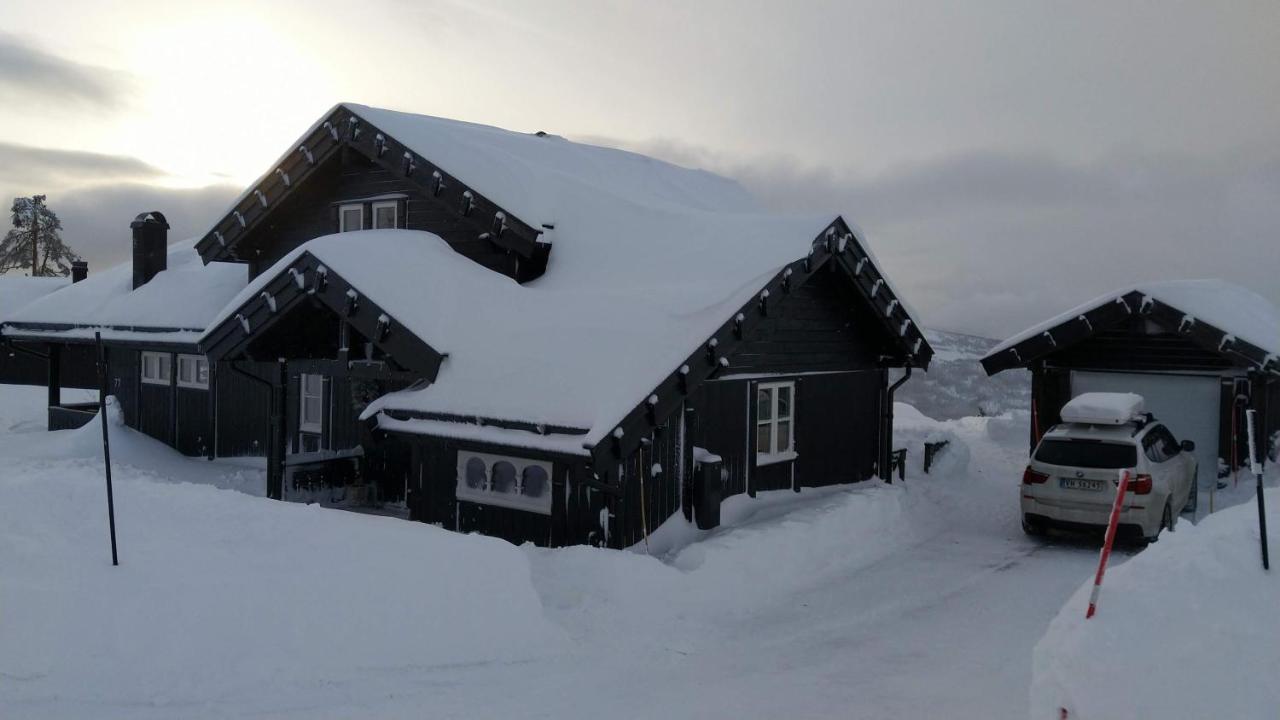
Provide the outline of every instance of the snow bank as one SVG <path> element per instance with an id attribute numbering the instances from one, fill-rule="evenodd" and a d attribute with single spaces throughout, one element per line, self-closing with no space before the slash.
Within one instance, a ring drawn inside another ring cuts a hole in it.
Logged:
<path id="1" fill-rule="evenodd" d="M 404 684 L 431 667 L 519 662 L 564 648 L 565 635 L 544 617 L 523 551 L 500 540 L 457 534 L 422 524 L 262 499 L 188 483 L 156 482 L 155 468 L 164 468 L 175 479 L 193 478 L 196 467 L 216 468 L 218 463 L 187 459 L 123 427 L 113 426 L 115 497 L 121 567 L 111 568 L 101 462 L 89 448 L 99 449 L 101 427 L 94 422 L 83 430 L 39 435 L 43 458 L 15 450 L 15 436 L 2 438 L 5 463 L 0 469 L 0 679 L 0 704 L 8 717 L 86 713 L 96 716 L 188 715 L 192 709 L 217 702 L 231 716 L 231 706 L 281 710 L 286 704 L 313 702 L 303 690 L 385 681 L 392 668 Z"/>
<path id="2" fill-rule="evenodd" d="M 1251 503 L 1223 510 L 1195 526 L 1184 524 L 1136 557 L 1108 571 L 1095 618 L 1084 620 L 1092 580 L 1083 584 L 1062 609 L 1034 650 L 1031 695 L 1031 719 L 1057 720 L 1064 707 L 1072 720 L 1143 718 L 1274 718 L 1280 703 L 1280 624 L 1275 619 L 1275 604 L 1280 595 L 1280 575 L 1274 565 L 1269 574 L 1261 569 L 1256 507 Z M 1268 490 L 1269 523 L 1273 564 L 1280 552 L 1274 528 L 1280 528 L 1280 493 Z"/>
<path id="3" fill-rule="evenodd" d="M 907 479 L 924 475 L 925 444 L 946 443 L 933 458 L 929 475 L 964 475 L 971 457 L 968 446 L 946 422 L 941 422 L 927 416 L 908 403 L 894 402 L 894 449 L 907 448 Z"/>
<path id="4" fill-rule="evenodd" d="M 43 432 L 47 427 L 47 412 L 48 400 L 47 389 L 42 386 L 35 386 L 0 384 L 0 434 L 15 433 Z M 92 401 L 98 399 L 95 391 L 62 388 L 62 400 L 67 403 Z"/>

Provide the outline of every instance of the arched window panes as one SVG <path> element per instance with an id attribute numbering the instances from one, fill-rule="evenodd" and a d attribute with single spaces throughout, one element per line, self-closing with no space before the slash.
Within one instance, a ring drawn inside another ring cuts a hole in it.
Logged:
<path id="1" fill-rule="evenodd" d="M 522 474 L 521 494 L 530 498 L 540 498 L 549 491 L 549 479 L 544 468 L 537 465 L 526 466 Z"/>
<path id="2" fill-rule="evenodd" d="M 472 457 L 467 462 L 465 468 L 465 482 L 467 487 L 473 490 L 485 490 L 486 463 L 479 457 Z"/>
<path id="3" fill-rule="evenodd" d="M 513 493 L 515 490 L 515 484 L 517 473 L 515 466 L 510 462 L 504 460 L 495 463 L 492 468 L 491 491 L 498 493 Z"/>

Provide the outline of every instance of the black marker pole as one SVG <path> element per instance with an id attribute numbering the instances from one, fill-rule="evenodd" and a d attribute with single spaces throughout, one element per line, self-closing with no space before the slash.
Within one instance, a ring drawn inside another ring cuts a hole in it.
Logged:
<path id="1" fill-rule="evenodd" d="M 1259 521 L 1262 561 L 1264 570 L 1269 570 L 1268 536 L 1267 536 L 1262 465 L 1258 459 L 1259 449 L 1255 439 L 1255 410 L 1251 408 L 1246 411 L 1251 468 L 1256 478 L 1256 492 Z"/>
<path id="2" fill-rule="evenodd" d="M 100 332 L 95 332 L 95 340 L 97 347 L 97 367 L 99 379 L 99 420 L 102 427 L 104 462 L 106 481 L 107 499 L 112 558 L 112 566 L 119 566 L 118 558 L 114 514 L 113 491 L 109 444 L 107 409 L 106 401 L 108 388 L 106 366 L 105 351 L 101 338 Z"/>

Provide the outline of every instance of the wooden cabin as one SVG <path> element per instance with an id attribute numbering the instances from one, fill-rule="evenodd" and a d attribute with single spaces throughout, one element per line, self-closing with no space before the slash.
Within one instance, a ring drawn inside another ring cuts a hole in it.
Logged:
<path id="1" fill-rule="evenodd" d="M 1280 312 L 1265 299 L 1245 289 L 1221 281 L 1191 280 L 1146 284 L 1104 295 L 1014 336 L 994 348 L 980 361 L 989 376 L 1011 368 L 1030 368 L 1032 375 L 1032 448 L 1047 429 L 1060 421 L 1059 411 L 1070 398 L 1088 391 L 1134 392 L 1145 397 L 1146 409 L 1168 425 L 1178 438 L 1195 441 L 1201 487 L 1248 464 L 1245 409 L 1255 408 L 1259 426 L 1257 432 L 1264 456 L 1268 439 L 1280 429 Z"/>
<path id="2" fill-rule="evenodd" d="M 887 473 L 892 442 L 891 368 L 927 368 L 932 352 L 918 322 L 866 249 L 862 236 L 842 218 L 770 217 L 737 184 L 714 175 L 542 133 L 527 134 L 344 103 L 324 115 L 196 242 L 169 248 L 168 266 L 127 290 L 119 278 L 113 302 L 138 316 L 132 325 L 107 312 L 78 319 L 33 305 L 0 326 L 6 342 L 69 348 L 101 331 L 110 348 L 109 384 L 135 400 L 123 403 L 128 423 L 190 454 L 267 456 L 269 497 L 396 513 L 451 528 L 548 545 L 629 546 L 677 515 L 706 528 L 719 524 L 719 502 L 728 495 L 861 481 Z M 148 212 L 135 221 L 134 267 L 152 268 L 164 216 Z M 156 308 L 147 286 L 179 303 L 187 292 L 201 299 L 183 319 Z"/>

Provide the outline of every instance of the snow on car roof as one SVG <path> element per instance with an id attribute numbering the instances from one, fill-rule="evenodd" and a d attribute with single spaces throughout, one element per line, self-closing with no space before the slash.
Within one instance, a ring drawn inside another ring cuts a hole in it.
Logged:
<path id="1" fill-rule="evenodd" d="M 5 336 L 82 338 L 92 336 L 95 330 L 101 331 L 105 339 L 193 342 L 217 311 L 247 283 L 247 268 L 244 264 L 224 263 L 203 264 L 194 249 L 195 239 L 173 243 L 168 249 L 167 268 L 137 289 L 132 288 L 132 261 L 127 261 L 48 294 L 3 317 Z"/>
<path id="2" fill-rule="evenodd" d="M 1100 392 L 1086 392 L 1077 396 L 1064 405 L 1059 414 L 1064 422 L 1103 425 L 1121 425 L 1133 421 L 1142 414 L 1145 401 L 1142 396 L 1132 393 Z"/>
<path id="3" fill-rule="evenodd" d="M 1280 310 L 1260 295 L 1232 283 L 1216 279 L 1191 279 L 1138 284 L 1105 294 L 1013 335 L 988 352 L 983 359 L 990 358 L 1082 314 L 1136 291 L 1186 313 L 1190 318 L 1207 323 L 1230 335 L 1250 343 L 1270 354 L 1280 355 Z"/>

